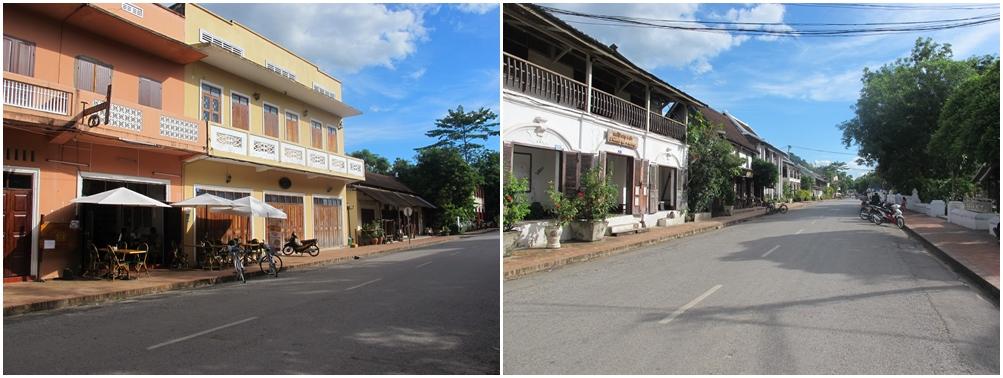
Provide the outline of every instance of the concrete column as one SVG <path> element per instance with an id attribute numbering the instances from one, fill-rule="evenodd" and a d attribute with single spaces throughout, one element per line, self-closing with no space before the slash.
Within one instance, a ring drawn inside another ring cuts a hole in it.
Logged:
<path id="1" fill-rule="evenodd" d="M 586 83 L 587 87 L 586 102 L 586 112 L 591 112 L 592 88 L 592 59 L 590 54 L 586 54 Z"/>

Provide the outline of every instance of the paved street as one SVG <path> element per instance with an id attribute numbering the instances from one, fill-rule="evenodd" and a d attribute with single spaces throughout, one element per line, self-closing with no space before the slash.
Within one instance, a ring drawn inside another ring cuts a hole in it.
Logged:
<path id="1" fill-rule="evenodd" d="M 277 278 L 257 278 L 245 284 L 229 283 L 214 287 L 149 296 L 107 305 L 4 318 L 4 374 L 255 374 L 349 374 L 374 373 L 491 374 L 499 371 L 499 258 L 497 233 L 467 237 L 440 245 L 340 265 L 290 272 Z"/>
<path id="2" fill-rule="evenodd" d="M 999 309 L 894 226 L 876 226 L 857 219 L 857 200 L 827 201 L 786 215 L 769 216 L 713 232 L 505 282 L 504 298 L 504 370 L 505 374 L 630 373 L 667 374 L 999 374 Z"/>

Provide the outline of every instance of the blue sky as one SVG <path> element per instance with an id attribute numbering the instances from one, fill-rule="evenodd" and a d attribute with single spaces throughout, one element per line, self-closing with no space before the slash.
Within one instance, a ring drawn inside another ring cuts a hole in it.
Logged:
<path id="1" fill-rule="evenodd" d="M 860 78 L 864 67 L 876 68 L 908 55 L 917 37 L 932 37 L 936 42 L 952 44 L 955 58 L 986 54 L 999 56 L 999 22 L 976 27 L 932 32 L 845 38 L 751 38 L 726 34 L 642 29 L 570 23 L 605 43 L 617 43 L 619 51 L 639 65 L 718 110 L 728 112 L 748 123 L 775 146 L 785 149 L 792 144 L 791 151 L 809 161 L 845 161 L 853 168 L 849 173 L 856 177 L 867 169 L 854 164 L 856 148 L 843 148 L 838 124 L 853 117 L 852 108 L 861 87 Z M 750 22 L 783 22 L 785 27 L 798 28 L 787 24 L 821 22 L 838 23 L 894 22 L 968 17 L 1000 11 L 987 10 L 887 11 L 770 4 L 552 4 L 553 7 L 595 13 L 664 19 L 707 20 Z M 808 150 L 803 147 L 840 153 L 826 153 Z M 570 22 L 575 19 L 561 16 Z"/>
<path id="2" fill-rule="evenodd" d="M 364 113 L 345 120 L 347 153 L 366 148 L 392 161 L 398 157 L 412 160 L 415 148 L 435 143 L 423 134 L 434 127 L 434 121 L 447 115 L 447 110 L 462 104 L 467 111 L 483 107 L 499 112 L 499 9 L 496 4 L 404 4 L 398 5 L 366 4 L 202 4 L 225 18 L 238 21 L 313 62 L 343 83 L 343 100 Z M 496 136 L 485 142 L 486 147 L 497 150 L 499 142 Z M 295 23 L 276 22 L 277 19 L 296 20 Z"/>

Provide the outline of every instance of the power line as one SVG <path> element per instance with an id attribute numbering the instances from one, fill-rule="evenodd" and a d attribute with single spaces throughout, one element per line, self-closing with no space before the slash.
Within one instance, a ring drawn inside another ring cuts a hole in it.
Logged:
<path id="1" fill-rule="evenodd" d="M 827 153 L 844 155 L 853 156 L 858 156 L 858 154 L 854 154 L 843 152 L 830 151 L 824 150 L 805 147 L 799 146 L 795 146 L 791 145 L 790 147 L 804 150 Z"/>
<path id="2" fill-rule="evenodd" d="M 962 5 L 953 4 L 951 5 L 912 5 L 890 4 L 849 4 L 827 3 L 788 3 L 784 6 L 812 7 L 813 8 L 840 8 L 857 9 L 880 10 L 974 10 L 999 9 L 998 4 L 984 4 Z"/>

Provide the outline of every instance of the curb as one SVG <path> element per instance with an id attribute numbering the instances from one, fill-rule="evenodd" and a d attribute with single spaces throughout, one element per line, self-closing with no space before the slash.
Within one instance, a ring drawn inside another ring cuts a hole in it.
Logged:
<path id="1" fill-rule="evenodd" d="M 963 276 L 971 282 L 975 284 L 976 288 L 992 301 L 998 309 L 1000 294 L 999 288 L 994 286 L 981 276 L 942 250 L 920 234 L 916 232 L 906 224 L 905 229 L 910 236 L 921 242 L 922 245 L 936 257 L 947 264 L 953 270 Z"/>
<path id="2" fill-rule="evenodd" d="M 732 220 L 719 224 L 699 228 L 682 233 L 653 239 L 635 242 L 627 245 L 613 248 L 577 256 L 573 256 L 561 259 L 557 261 L 546 262 L 536 265 L 508 271 L 504 271 L 504 280 L 506 281 L 521 278 L 533 273 L 550 270 L 555 268 L 574 263 L 588 261 L 593 259 L 625 253 L 638 248 L 704 233 L 720 229 L 765 216 L 765 211 L 764 213 L 740 219 Z M 803 209 L 809 205 L 805 205 L 791 210 Z"/>
<path id="3" fill-rule="evenodd" d="M 4 307 L 3 317 L 34 312 L 106 303 L 133 297 L 179 290 L 203 287 L 236 281 L 236 275 L 230 274 L 199 279 L 191 281 L 178 282 L 156 286 L 68 298 L 44 301 Z M 363 257 L 377 256 L 440 244 L 458 239 L 460 235 L 445 237 L 441 240 L 415 245 L 406 245 L 358 256 Z M 282 273 L 303 269 L 343 263 L 354 259 L 354 255 L 327 260 L 316 261 L 283 268 Z M 244 272 L 246 278 L 261 276 L 267 274 L 258 270 L 248 270 Z"/>

